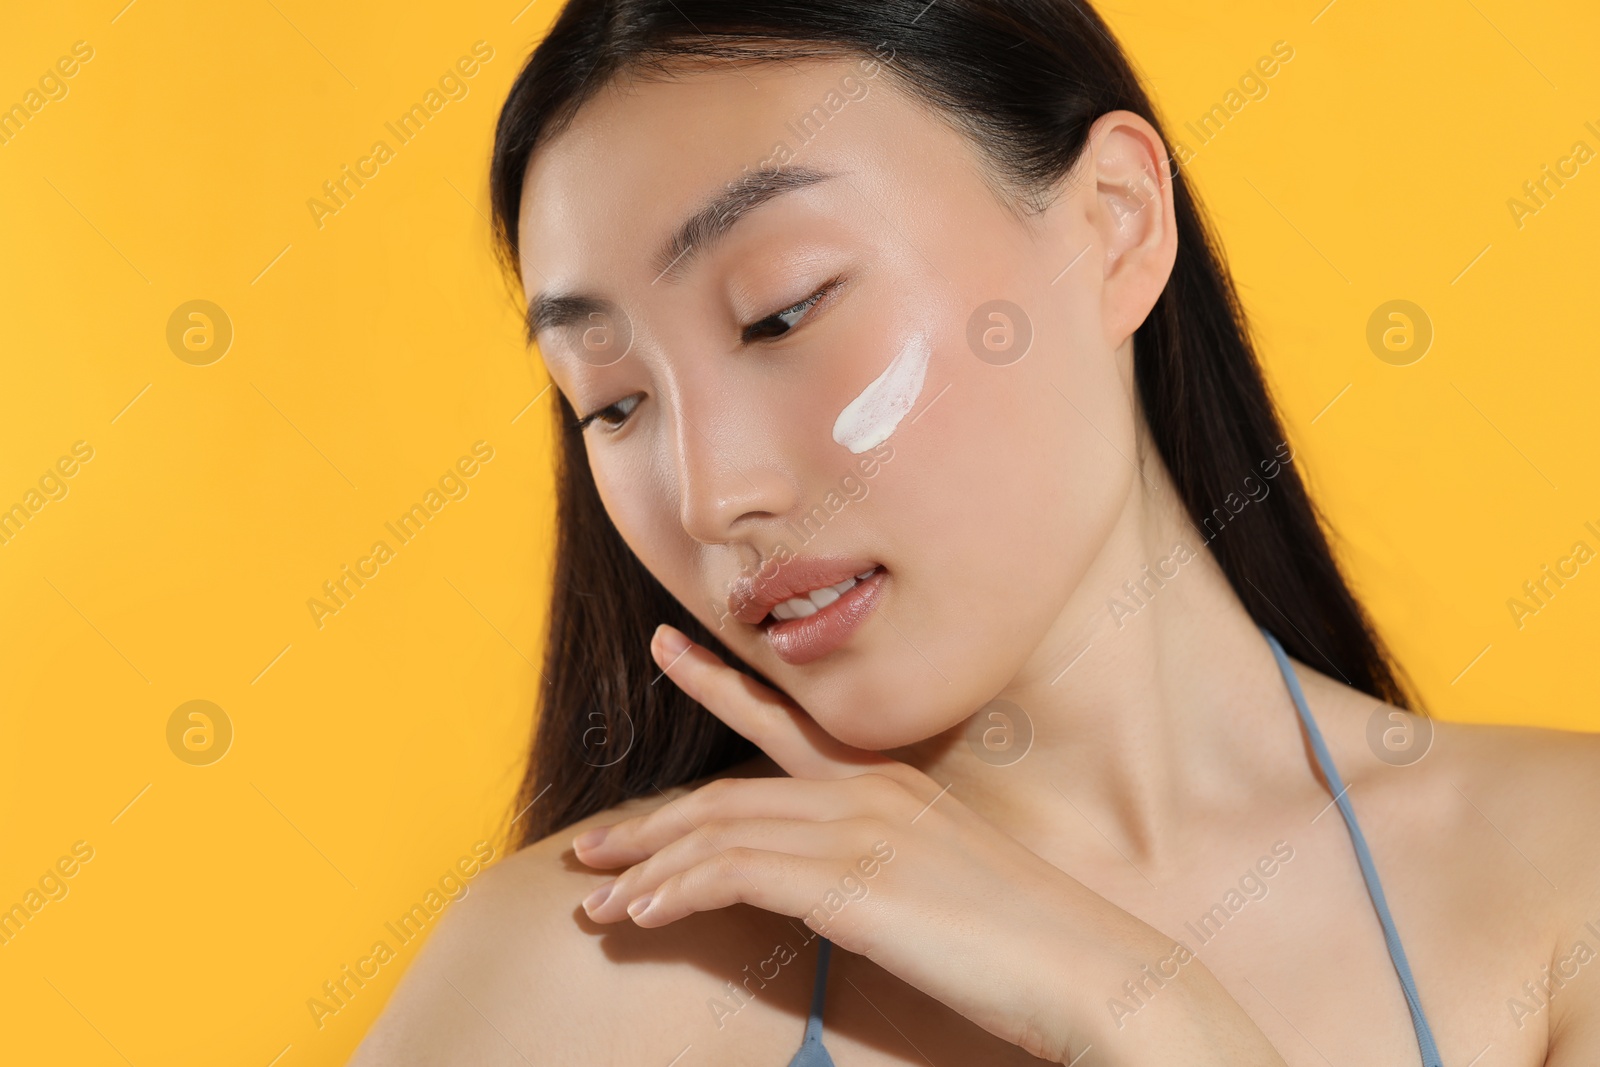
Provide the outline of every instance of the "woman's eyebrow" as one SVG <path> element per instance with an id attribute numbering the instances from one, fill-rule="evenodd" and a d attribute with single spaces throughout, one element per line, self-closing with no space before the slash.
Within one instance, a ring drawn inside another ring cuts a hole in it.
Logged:
<path id="1" fill-rule="evenodd" d="M 835 175 L 806 167 L 794 167 L 787 170 L 759 170 L 729 182 L 722 190 L 687 218 L 657 252 L 653 264 L 659 272 L 656 281 L 665 276 L 670 280 L 686 269 L 690 261 L 722 239 L 746 213 L 781 194 L 831 179 Z"/>
<path id="2" fill-rule="evenodd" d="M 655 281 L 678 277 L 694 259 L 722 240 L 738 221 L 755 208 L 784 193 L 829 180 L 834 174 L 796 165 L 787 169 L 751 171 L 734 180 L 685 219 L 656 252 L 653 263 L 658 272 Z M 540 330 L 550 330 L 585 321 L 594 313 L 607 313 L 612 307 L 609 301 L 582 294 L 540 293 L 529 301 L 525 333 L 530 346 Z"/>

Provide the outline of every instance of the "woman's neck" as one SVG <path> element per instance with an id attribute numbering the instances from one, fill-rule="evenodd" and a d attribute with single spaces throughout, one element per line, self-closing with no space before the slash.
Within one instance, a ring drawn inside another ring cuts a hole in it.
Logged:
<path id="1" fill-rule="evenodd" d="M 1028 662 L 996 697 L 1022 709 L 1016 739 L 1031 733 L 1025 756 L 1011 763 L 1022 744 L 990 750 L 977 741 L 972 722 L 889 754 L 922 768 L 964 802 L 1048 859 L 1065 846 L 1062 826 L 1074 820 L 1073 809 L 1140 869 L 1170 861 L 1202 817 L 1249 808 L 1287 781 L 1305 782 L 1304 753 L 1292 705 L 1269 647 L 1187 515 L 1160 462 L 1146 461 L 1146 471 L 1101 553 Z M 1004 720 L 993 720 L 1003 739 Z"/>

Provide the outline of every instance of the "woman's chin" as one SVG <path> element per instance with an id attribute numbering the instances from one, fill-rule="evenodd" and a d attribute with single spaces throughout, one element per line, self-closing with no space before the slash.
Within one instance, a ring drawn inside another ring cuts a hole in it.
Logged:
<path id="1" fill-rule="evenodd" d="M 869 751 L 884 753 L 923 741 L 945 729 L 942 719 L 931 717 L 907 717 L 885 718 L 881 708 L 857 707 L 834 707 L 813 715 L 819 725 L 837 740 L 852 747 Z"/>

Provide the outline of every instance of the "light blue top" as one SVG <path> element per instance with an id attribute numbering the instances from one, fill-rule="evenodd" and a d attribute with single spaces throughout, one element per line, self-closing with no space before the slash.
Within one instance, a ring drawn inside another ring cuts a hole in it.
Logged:
<path id="1" fill-rule="evenodd" d="M 1406 999 L 1416 1034 L 1423 1067 L 1443 1067 L 1430 1027 L 1425 1017 L 1412 974 L 1382 889 L 1374 863 L 1341 779 L 1308 707 L 1293 667 L 1279 642 L 1272 634 L 1263 629 L 1263 633 L 1273 653 L 1310 740 L 1317 763 L 1333 794 L 1349 833 L 1363 877 L 1381 924 L 1389 953 Z M 822 1042 L 822 1019 L 831 943 L 828 939 L 819 937 L 818 957 L 811 1008 L 801 1046 L 789 1063 L 789 1067 L 835 1067 L 834 1061 Z"/>
<path id="2" fill-rule="evenodd" d="M 1423 1010 L 1417 988 L 1396 927 L 1388 907 L 1373 860 L 1342 781 L 1307 705 L 1296 675 L 1282 646 L 1272 634 L 1263 629 L 1263 633 L 1273 652 L 1311 742 L 1314 754 L 1347 827 L 1369 894 L 1381 923 L 1388 950 L 1407 1002 L 1417 1039 L 1423 1067 L 1442 1067 L 1442 1062 Z"/>
<path id="3" fill-rule="evenodd" d="M 834 1061 L 822 1042 L 822 1017 L 831 947 L 831 941 L 819 936 L 818 959 L 811 1007 L 801 1046 L 789 1063 L 789 1067 L 835 1067 Z"/>

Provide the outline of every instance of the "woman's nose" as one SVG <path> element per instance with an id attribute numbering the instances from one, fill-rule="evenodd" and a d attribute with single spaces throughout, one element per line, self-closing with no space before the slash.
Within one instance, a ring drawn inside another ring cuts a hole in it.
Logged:
<path id="1" fill-rule="evenodd" d="M 797 496 L 790 473 L 781 466 L 781 456 L 767 443 L 749 439 L 736 428 L 728 427 L 716 436 L 678 414 L 677 453 L 678 490 L 680 495 L 680 520 L 685 531 L 697 541 L 707 544 L 727 543 L 740 537 L 752 520 L 781 520 L 792 514 Z"/>

